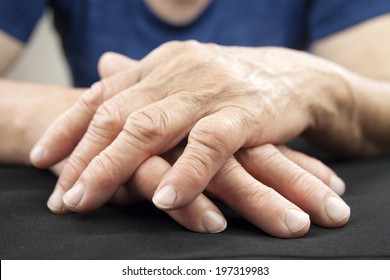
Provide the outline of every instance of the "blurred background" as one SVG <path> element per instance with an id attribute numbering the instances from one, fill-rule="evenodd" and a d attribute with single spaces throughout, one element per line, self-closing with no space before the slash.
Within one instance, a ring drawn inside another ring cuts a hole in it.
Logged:
<path id="1" fill-rule="evenodd" d="M 15 80 L 37 82 L 65 85 L 70 85 L 71 81 L 69 73 L 61 47 L 59 38 L 54 28 L 52 21 L 52 15 L 50 11 L 48 11 L 38 24 L 28 44 L 25 48 L 22 54 L 6 75 L 6 78 Z"/>

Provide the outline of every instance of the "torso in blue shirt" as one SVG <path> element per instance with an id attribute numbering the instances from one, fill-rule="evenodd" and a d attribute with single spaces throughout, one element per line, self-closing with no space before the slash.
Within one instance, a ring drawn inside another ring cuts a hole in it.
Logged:
<path id="1" fill-rule="evenodd" d="M 142 0 L 49 0 L 54 12 L 56 26 L 61 36 L 65 52 L 72 70 L 75 86 L 88 86 L 98 79 L 96 68 L 97 61 L 101 54 L 107 51 L 116 51 L 136 59 L 140 59 L 166 41 L 195 39 L 202 42 L 212 42 L 223 45 L 250 46 L 283 46 L 296 49 L 307 49 L 311 42 L 373 16 L 390 11 L 390 1 L 364 0 L 213 0 L 200 17 L 188 26 L 177 27 L 166 24 L 151 12 Z M 26 0 L 3 0 L 0 4 L 0 26 L 12 35 L 24 41 L 28 38 L 31 27 L 40 15 L 47 4 L 45 0 L 30 1 Z M 19 22 L 6 19 L 12 12 L 21 18 Z M 26 11 L 19 10 L 25 7 Z"/>

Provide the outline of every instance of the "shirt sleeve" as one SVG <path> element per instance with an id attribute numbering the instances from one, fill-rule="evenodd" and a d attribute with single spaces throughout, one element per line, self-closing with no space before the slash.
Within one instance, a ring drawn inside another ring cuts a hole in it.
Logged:
<path id="1" fill-rule="evenodd" d="M 313 42 L 327 36 L 364 21 L 374 17 L 390 13 L 390 1 L 386 0 L 313 0 L 310 9 L 310 15 L 308 19 L 309 32 L 309 40 Z"/>
<path id="2" fill-rule="evenodd" d="M 0 0 L 0 29 L 4 31 L 10 35 L 23 42 L 27 42 L 36 24 L 41 17 L 45 9 L 46 5 L 46 0 Z"/>

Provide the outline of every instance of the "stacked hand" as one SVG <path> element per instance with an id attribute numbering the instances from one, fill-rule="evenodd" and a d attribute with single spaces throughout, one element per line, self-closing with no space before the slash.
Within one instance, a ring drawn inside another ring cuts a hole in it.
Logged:
<path id="1" fill-rule="evenodd" d="M 31 161 L 35 166 L 47 168 L 70 155 L 47 206 L 54 212 L 61 213 L 68 211 L 83 212 L 98 208 L 109 200 L 128 202 L 141 197 L 153 200 L 154 204 L 187 228 L 201 232 L 218 232 L 226 228 L 226 222 L 218 208 L 206 197 L 205 192 L 217 197 L 258 227 L 272 235 L 282 237 L 299 237 L 307 232 L 311 220 L 323 226 L 336 227 L 346 224 L 350 214 L 349 208 L 338 195 L 344 192 L 343 182 L 326 166 L 314 159 L 280 145 L 303 133 L 309 135 L 322 133 L 332 145 L 348 146 L 344 139 L 338 139 L 338 134 L 351 124 L 349 94 L 337 95 L 338 88 L 348 88 L 336 66 L 307 54 L 283 49 L 265 48 L 258 49 L 226 47 L 188 42 L 172 42 L 161 46 L 141 61 L 137 62 L 112 54 L 104 55 L 100 63 L 100 71 L 103 79 L 82 95 L 78 102 L 52 124 L 31 152 Z M 188 140 L 183 151 L 180 144 L 183 140 Z"/>

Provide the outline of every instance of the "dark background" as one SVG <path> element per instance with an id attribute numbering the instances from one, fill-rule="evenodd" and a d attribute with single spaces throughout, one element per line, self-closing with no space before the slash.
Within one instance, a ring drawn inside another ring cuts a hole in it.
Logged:
<path id="1" fill-rule="evenodd" d="M 49 172 L 28 167 L 0 167 L 0 259 L 232 259 L 312 259 L 390 259 L 390 157 L 358 160 L 327 162 L 347 184 L 347 191 L 344 198 L 351 208 L 352 213 L 350 221 L 346 226 L 336 229 L 327 229 L 313 225 L 305 237 L 297 239 L 282 239 L 271 237 L 253 226 L 222 205 L 223 211 L 228 221 L 228 229 L 221 234 L 202 234 L 190 232 L 180 226 L 164 213 L 156 210 L 151 203 L 142 203 L 129 207 L 107 206 L 88 214 L 53 215 L 45 206 L 57 178 Z"/>

